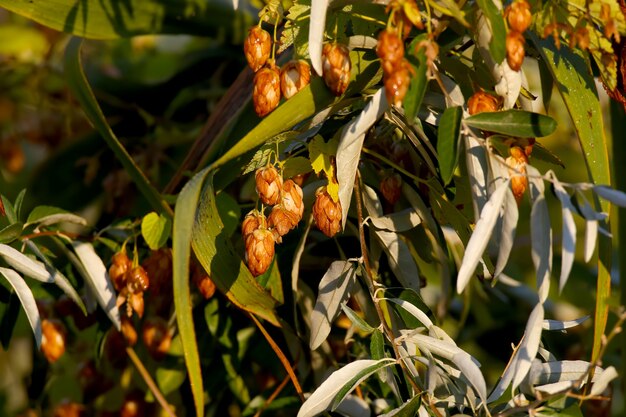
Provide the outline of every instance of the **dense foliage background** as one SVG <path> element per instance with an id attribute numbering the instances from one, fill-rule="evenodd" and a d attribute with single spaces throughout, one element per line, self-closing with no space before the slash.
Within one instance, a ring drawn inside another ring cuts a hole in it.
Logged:
<path id="1" fill-rule="evenodd" d="M 342 415 L 558 415 L 622 415 L 624 409 L 621 322 L 625 318 L 619 271 L 626 258 L 619 244 L 626 222 L 619 222 L 617 205 L 626 206 L 626 196 L 593 183 L 624 189 L 624 94 L 626 25 L 620 1 L 529 1 L 534 20 L 525 34 L 525 60 L 519 72 L 507 64 L 505 39 L 513 30 L 506 9 L 518 1 L 319 2 L 303 1 L 233 3 L 198 0 L 120 0 L 37 2 L 0 0 L 0 191 L 4 213 L 0 218 L 0 414 L 29 416 L 122 415 L 312 415 L 335 406 Z M 304 216 L 277 244 L 267 271 L 248 272 L 251 242 L 241 228 L 248 212 L 272 210 L 259 202 L 255 171 L 270 165 L 302 185 Z M 259 24 L 272 35 L 276 21 L 276 64 L 300 58 L 312 63 L 311 84 L 263 118 L 255 114 L 257 88 L 242 48 L 250 27 Z M 393 107 L 387 103 L 390 76 L 376 53 L 377 38 L 384 28 L 408 29 L 405 44 L 407 96 Z M 315 71 L 325 41 L 349 45 L 352 65 L 347 90 L 334 96 Z M 339 208 L 334 221 L 344 229 L 333 237 L 315 228 L 319 186 Z M 128 270 L 144 266 L 150 286 L 115 282 L 116 254 L 128 254 Z M 467 106 L 476 92 L 489 95 L 499 104 L 481 120 Z M 481 399 L 481 382 L 492 396 L 513 354 L 514 391 L 506 384 L 497 399 Z M 469 236 L 490 215 L 482 207 L 502 189 L 491 227 Z M 322 380 L 350 363 L 362 366 L 325 389 Z M 511 148 L 531 148 L 520 173 L 510 165 Z M 507 188 L 521 172 L 527 179 L 518 205 Z M 621 375 L 610 383 L 609 371 L 593 391 L 589 369 L 600 375 L 611 366 Z M 497 267 L 507 235 L 513 246 L 504 270 Z M 305 392 L 328 396 L 304 404 Z M 485 180 L 482 198 L 474 182 L 482 174 Z M 520 342 L 530 357 L 514 359 Z M 332 400 L 344 385 L 345 402 Z M 552 391 L 534 388 L 564 382 Z M 554 284 L 541 284 L 544 271 Z M 516 218 L 512 233 L 505 220 Z"/>

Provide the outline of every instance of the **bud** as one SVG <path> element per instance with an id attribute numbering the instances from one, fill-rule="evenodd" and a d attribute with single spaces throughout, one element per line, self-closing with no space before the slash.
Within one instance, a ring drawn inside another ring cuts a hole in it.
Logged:
<path id="1" fill-rule="evenodd" d="M 144 344 L 151 355 L 155 360 L 159 360 L 163 359 L 169 350 L 172 338 L 165 320 L 159 317 L 151 317 L 146 320 L 143 326 L 142 333 L 142 339 Z"/>
<path id="2" fill-rule="evenodd" d="M 333 93 L 337 96 L 342 95 L 347 88 L 350 80 L 351 64 L 349 53 L 349 49 L 344 45 L 336 43 L 327 43 L 323 45 L 322 56 L 322 61 L 323 77 L 326 84 Z"/>
<path id="3" fill-rule="evenodd" d="M 253 26 L 249 31 L 248 36 L 244 42 L 244 53 L 250 67 L 255 73 L 266 63 L 270 56 L 271 48 L 271 38 L 270 34 L 259 26 Z"/>
<path id="4" fill-rule="evenodd" d="M 322 187 L 316 191 L 316 199 L 312 211 L 315 222 L 319 230 L 329 237 L 333 237 L 341 228 L 342 212 L 340 201 L 335 202 L 326 190 L 326 187 Z"/>
<path id="5" fill-rule="evenodd" d="M 511 156 L 506 159 L 506 163 L 509 167 L 509 173 L 511 176 L 511 188 L 518 205 L 519 205 L 528 185 L 528 180 L 526 174 L 526 167 L 528 160 L 525 151 L 521 148 L 517 146 L 513 146 L 509 150 Z"/>
<path id="6" fill-rule="evenodd" d="M 394 67 L 404 59 L 404 44 L 395 30 L 385 29 L 379 34 L 376 52 L 378 56 L 381 60 L 383 69 L 386 74 L 391 73 Z"/>
<path id="7" fill-rule="evenodd" d="M 138 337 L 136 330 L 132 321 L 129 317 L 121 316 L 121 331 L 127 344 L 130 346 L 134 346 L 136 344 Z"/>
<path id="8" fill-rule="evenodd" d="M 109 276 L 115 288 L 118 292 L 122 291 L 126 286 L 126 275 L 128 271 L 132 268 L 132 262 L 127 256 L 125 251 L 121 251 L 113 255 L 111 261 L 111 265 L 109 269 Z"/>
<path id="9" fill-rule="evenodd" d="M 277 204 L 280 198 L 283 184 L 283 179 L 277 169 L 272 166 L 258 169 L 255 175 L 256 191 L 261 201 L 267 205 L 273 205 Z"/>
<path id="10" fill-rule="evenodd" d="M 402 179 L 400 175 L 396 173 L 393 173 L 382 178 L 380 185 L 380 189 L 383 196 L 391 205 L 394 205 L 399 199 L 401 195 Z"/>
<path id="11" fill-rule="evenodd" d="M 505 12 L 511 30 L 521 33 L 527 30 L 530 25 L 532 20 L 532 16 L 530 6 L 526 0 L 515 0 L 512 4 L 508 6 Z"/>
<path id="12" fill-rule="evenodd" d="M 127 276 L 127 285 L 128 291 L 132 294 L 140 293 L 146 291 L 149 286 L 149 278 L 147 272 L 142 266 L 138 266 L 131 269 Z"/>
<path id="13" fill-rule="evenodd" d="M 286 99 L 290 98 L 310 83 L 311 73 L 309 64 L 303 60 L 292 60 L 285 64 L 282 68 L 280 73 L 281 89 L 282 94 Z"/>
<path id="14" fill-rule="evenodd" d="M 255 111 L 258 116 L 262 117 L 268 114 L 278 106 L 281 97 L 280 88 L 280 76 L 278 71 L 274 65 L 270 67 L 264 67 L 257 72 L 254 78 L 253 101 Z"/>
<path id="15" fill-rule="evenodd" d="M 403 59 L 396 65 L 393 68 L 390 72 L 386 74 L 384 81 L 386 96 L 388 103 L 397 107 L 401 106 L 408 89 L 410 82 L 410 65 L 407 61 Z"/>
<path id="16" fill-rule="evenodd" d="M 302 189 L 294 181 L 290 179 L 283 184 L 283 198 L 281 203 L 284 209 L 292 214 L 294 223 L 291 228 L 295 227 L 302 218 L 304 210 L 303 195 Z"/>
<path id="17" fill-rule="evenodd" d="M 484 92 L 480 91 L 471 96 L 468 102 L 468 110 L 470 115 L 472 115 L 484 112 L 494 112 L 499 110 L 500 104 L 500 100 L 494 96 Z"/>
<path id="18" fill-rule="evenodd" d="M 295 227 L 299 221 L 295 214 L 287 210 L 281 204 L 273 207 L 268 219 L 268 228 L 272 230 L 276 243 L 282 243 L 282 236 L 286 235 L 289 231 Z"/>
<path id="19" fill-rule="evenodd" d="M 520 32 L 510 31 L 506 37 L 506 52 L 507 62 L 510 68 L 515 71 L 520 71 L 525 55 L 524 47 L 525 41 L 523 36 Z"/>
<path id="20" fill-rule="evenodd" d="M 267 229 L 261 228 L 256 230 L 246 238 L 245 242 L 246 250 L 245 258 L 250 271 L 255 277 L 261 275 L 267 271 L 273 259 L 275 250 L 275 242 L 273 233 Z"/>
<path id="21" fill-rule="evenodd" d="M 198 267 L 194 272 L 193 277 L 193 281 L 196 286 L 203 297 L 203 298 L 207 300 L 213 297 L 216 291 L 216 287 L 214 283 L 206 273 L 201 268 L 203 267 Z"/>
<path id="22" fill-rule="evenodd" d="M 265 219 L 262 213 L 261 213 L 256 210 L 251 210 L 245 217 L 242 223 L 242 235 L 245 239 L 248 235 L 252 234 L 255 230 L 261 227 L 265 227 Z"/>
<path id="23" fill-rule="evenodd" d="M 44 319 L 42 322 L 42 339 L 41 350 L 49 363 L 54 363 L 62 356 L 65 351 L 66 329 L 61 321 L 54 319 Z"/>

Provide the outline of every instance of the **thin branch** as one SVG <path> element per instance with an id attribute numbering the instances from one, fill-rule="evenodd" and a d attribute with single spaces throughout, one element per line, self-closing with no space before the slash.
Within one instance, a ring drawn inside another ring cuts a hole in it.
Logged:
<path id="1" fill-rule="evenodd" d="M 135 352 L 131 347 L 127 347 L 126 351 L 131 360 L 137 369 L 137 370 L 145 382 L 157 401 L 165 411 L 169 417 L 176 417 L 176 415 L 163 395 L 160 391 L 155 382 Z"/>
<path id="2" fill-rule="evenodd" d="M 287 374 L 283 380 L 267 399 L 263 405 L 258 409 L 254 416 L 255 417 L 260 417 L 263 412 L 280 393 L 284 388 L 289 381 L 291 377 Z"/>

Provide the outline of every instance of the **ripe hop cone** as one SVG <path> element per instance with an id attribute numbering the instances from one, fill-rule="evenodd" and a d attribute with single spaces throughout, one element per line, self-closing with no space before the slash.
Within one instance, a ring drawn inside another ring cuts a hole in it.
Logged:
<path id="1" fill-rule="evenodd" d="M 327 191 L 325 186 L 316 191 L 316 198 L 312 212 L 316 225 L 320 231 L 329 237 L 333 237 L 341 228 L 342 211 L 340 201 L 335 202 Z"/>
<path id="2" fill-rule="evenodd" d="M 257 114 L 262 117 L 268 114 L 278 106 L 281 97 L 280 86 L 280 75 L 277 68 L 273 66 L 261 68 L 254 77 L 253 99 L 254 109 Z"/>
<path id="3" fill-rule="evenodd" d="M 249 31 L 248 37 L 244 40 L 244 54 L 251 69 L 256 72 L 266 63 L 270 56 L 271 48 L 271 37 L 269 33 L 258 26 L 253 26 Z"/>
<path id="4" fill-rule="evenodd" d="M 309 64 L 303 60 L 293 60 L 286 63 L 282 68 L 280 73 L 281 89 L 282 94 L 286 99 L 290 98 L 309 84 L 311 76 L 311 72 Z"/>
<path id="5" fill-rule="evenodd" d="M 344 45 L 336 43 L 327 43 L 323 45 L 322 56 L 322 63 L 323 77 L 326 84 L 333 93 L 337 96 L 342 95 L 347 88 L 350 80 L 351 64 L 348 47 Z"/>

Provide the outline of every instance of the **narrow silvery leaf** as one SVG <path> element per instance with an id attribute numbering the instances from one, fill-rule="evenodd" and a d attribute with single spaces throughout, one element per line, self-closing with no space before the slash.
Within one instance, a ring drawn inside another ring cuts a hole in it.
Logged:
<path id="1" fill-rule="evenodd" d="M 352 263 L 347 261 L 334 261 L 320 281 L 317 300 L 313 311 L 311 315 L 311 325 L 310 348 L 313 350 L 317 349 L 326 339 L 331 329 L 331 324 L 341 309 L 341 304 L 348 298 L 350 290 L 355 281 L 356 275 L 356 269 Z"/>
<path id="2" fill-rule="evenodd" d="M 480 370 L 478 361 L 466 352 L 459 348 L 455 345 L 445 341 L 439 340 L 429 336 L 415 333 L 406 336 L 406 340 L 415 343 L 420 350 L 425 349 L 434 354 L 454 363 L 456 366 L 472 385 L 476 390 L 483 402 L 486 397 L 486 384 L 483 376 Z"/>
<path id="3" fill-rule="evenodd" d="M 487 400 L 488 404 L 497 400 L 505 393 L 511 382 L 514 376 L 515 370 L 517 366 L 519 354 L 519 350 L 516 350 L 511 357 L 498 383 L 489 396 Z"/>
<path id="4" fill-rule="evenodd" d="M 352 362 L 340 369 L 334 372 L 311 394 L 303 404 L 296 417 L 312 417 L 317 415 L 330 408 L 335 400 L 336 395 L 348 384 L 353 388 L 357 386 L 360 382 L 368 377 L 379 369 L 394 364 L 396 360 L 390 359 L 384 359 L 380 360 L 359 360 Z M 354 381 L 355 376 L 359 376 L 358 380 Z"/>
<path id="5" fill-rule="evenodd" d="M 11 269 L 0 267 L 0 274 L 6 278 L 15 291 L 25 312 L 33 332 L 38 350 L 41 347 L 42 337 L 41 318 L 36 303 L 35 299 L 30 289 L 23 279 L 18 273 Z"/>
<path id="6" fill-rule="evenodd" d="M 415 261 L 407 244 L 403 241 L 398 233 L 384 231 L 382 230 L 374 230 L 375 235 L 381 243 L 386 254 L 390 268 L 403 287 L 412 289 L 419 293 L 420 289 L 420 285 L 419 272 Z"/>
<path id="7" fill-rule="evenodd" d="M 498 219 L 501 208 L 509 186 L 509 180 L 500 185 L 485 205 L 482 211 L 479 219 L 467 245 L 463 261 L 458 273 L 457 282 L 457 292 L 461 293 L 469 281 L 475 270 L 489 242 L 494 227 Z"/>
<path id="8" fill-rule="evenodd" d="M 577 360 L 571 361 L 565 361 L 549 362 L 540 364 L 539 369 L 535 372 L 533 372 L 533 378 L 530 382 L 534 385 L 539 385 L 550 384 L 565 381 L 576 381 L 588 374 L 590 366 L 590 362 Z M 602 372 L 602 368 L 596 366 L 593 381 L 595 381 Z"/>
<path id="9" fill-rule="evenodd" d="M 600 197 L 618 206 L 622 207 L 626 207 L 626 193 L 612 188 L 607 186 L 594 186 L 593 191 Z"/>
<path id="10" fill-rule="evenodd" d="M 45 216 L 40 218 L 35 221 L 28 223 L 25 226 L 36 224 L 40 227 L 50 226 L 51 225 L 61 223 L 71 223 L 79 225 L 86 226 L 87 224 L 85 219 L 77 215 L 70 213 L 58 213 Z"/>
<path id="11" fill-rule="evenodd" d="M 354 395 L 347 395 L 343 400 L 337 407 L 335 410 L 335 412 L 345 416 L 360 416 L 367 417 L 371 416 L 371 413 L 369 405 L 367 402 L 358 396 Z"/>
<path id="12" fill-rule="evenodd" d="M 424 325 L 427 329 L 434 325 L 433 324 L 429 317 L 421 310 L 414 305 L 407 301 L 397 298 L 383 298 L 386 300 L 394 303 L 398 305 L 412 315 Z"/>
<path id="13" fill-rule="evenodd" d="M 559 282 L 559 291 L 562 291 L 569 277 L 574 262 L 576 241 L 576 227 L 572 213 L 575 209 L 570 201 L 570 197 L 556 177 L 553 174 L 553 184 L 556 195 L 562 206 L 562 248 L 561 271 Z"/>
<path id="14" fill-rule="evenodd" d="M 309 52 L 312 65 L 317 74 L 321 76 L 323 72 L 322 67 L 322 50 L 327 10 L 328 6 L 329 0 L 311 0 L 311 9 L 309 31 Z"/>
<path id="15" fill-rule="evenodd" d="M 50 283 L 54 282 L 55 277 L 49 273 L 41 262 L 32 259 L 28 257 L 12 247 L 4 244 L 0 244 L 0 256 L 12 267 L 23 274 L 42 282 Z"/>
<path id="16" fill-rule="evenodd" d="M 609 366 L 601 373 L 594 379 L 594 383 L 591 389 L 589 394 L 592 396 L 602 395 L 605 390 L 610 382 L 615 379 L 619 376 L 617 371 L 613 366 Z"/>
<path id="17" fill-rule="evenodd" d="M 419 225 L 422 221 L 419 215 L 413 208 L 402 210 L 402 211 L 379 217 L 370 217 L 370 220 L 373 226 L 378 229 L 394 232 L 402 232 L 407 231 Z"/>
<path id="18" fill-rule="evenodd" d="M 344 303 L 341 307 L 343 311 L 357 329 L 363 332 L 370 333 L 374 332 L 376 329 L 371 326 L 353 310 Z"/>
<path id="19" fill-rule="evenodd" d="M 544 317 L 544 311 L 543 304 L 539 303 L 534 308 L 529 317 L 525 330 L 524 337 L 520 346 L 514 375 L 512 385 L 514 391 L 526 376 L 531 368 L 532 362 L 535 358 L 539 347 L 542 330 L 542 325 Z"/>
<path id="20" fill-rule="evenodd" d="M 478 220 L 484 206 L 487 202 L 488 198 L 487 190 L 488 178 L 488 164 L 486 151 L 484 146 L 476 139 L 468 135 L 465 138 L 465 146 L 466 164 L 472 195 L 472 201 L 476 220 Z"/>
<path id="21" fill-rule="evenodd" d="M 548 319 L 544 320 L 542 326 L 544 330 L 556 331 L 565 330 L 579 325 L 588 319 L 590 317 L 587 315 L 578 319 L 566 321 L 550 320 Z"/>
<path id="22" fill-rule="evenodd" d="M 90 243 L 74 241 L 73 246 L 75 252 L 82 264 L 87 275 L 84 278 L 96 296 L 99 304 L 109 317 L 118 330 L 120 329 L 120 316 L 118 308 L 116 304 L 116 295 L 112 284 L 109 278 L 105 265 Z"/>
<path id="23" fill-rule="evenodd" d="M 596 244 L 598 232 L 598 221 L 588 220 L 586 223 L 585 235 L 584 256 L 584 261 L 588 263 L 591 259 L 595 251 Z"/>
<path id="24" fill-rule="evenodd" d="M 552 266 L 552 232 L 550 222 L 548 209 L 543 192 L 543 179 L 529 178 L 530 192 L 533 197 L 533 203 L 531 213 L 531 241 L 532 243 L 531 256 L 537 275 L 537 286 L 539 295 L 541 302 L 545 301 L 548 295 L 550 282 L 549 280 Z"/>
<path id="25" fill-rule="evenodd" d="M 385 112 L 388 107 L 383 89 L 381 88 L 376 92 L 360 114 L 343 128 L 336 155 L 337 177 L 339 188 L 339 198 L 342 209 L 342 227 L 345 227 L 349 207 L 353 188 L 360 159 L 361 150 L 366 132 L 380 117 Z"/>
<path id="26" fill-rule="evenodd" d="M 86 308 L 81 298 L 65 276 L 59 271 L 53 265 L 34 242 L 24 238 L 25 243 L 28 247 L 43 263 L 46 270 L 54 279 L 54 283 L 73 301 L 77 304 L 82 311 L 86 314 L 87 312 Z"/>
<path id="27" fill-rule="evenodd" d="M 506 266 L 512 249 L 515 237 L 519 214 L 517 203 L 511 190 L 507 188 L 504 204 L 502 224 L 500 238 L 498 242 L 499 244 L 498 257 L 494 273 L 494 277 L 497 278 Z"/>

